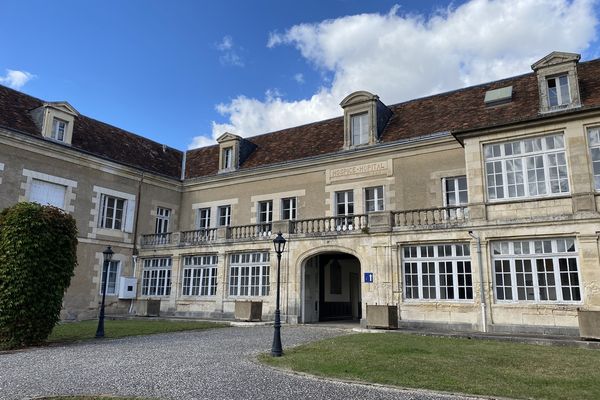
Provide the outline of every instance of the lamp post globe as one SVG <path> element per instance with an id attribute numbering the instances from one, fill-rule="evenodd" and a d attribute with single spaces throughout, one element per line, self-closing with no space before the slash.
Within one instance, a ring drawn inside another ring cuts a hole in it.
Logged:
<path id="1" fill-rule="evenodd" d="M 273 241 L 275 250 L 277 257 L 277 282 L 276 301 L 276 305 L 274 327 L 274 335 L 271 353 L 272 357 L 281 357 L 283 353 L 281 341 L 281 331 L 280 308 L 280 274 L 281 256 L 285 248 L 286 241 L 283 237 L 281 231 Z"/>
<path id="2" fill-rule="evenodd" d="M 108 283 L 108 267 L 114 253 L 110 245 L 103 252 L 103 267 L 101 281 L 100 283 L 102 288 L 102 297 L 99 317 L 97 330 L 95 336 L 97 338 L 104 338 L 104 328 L 105 306 L 106 287 Z"/>

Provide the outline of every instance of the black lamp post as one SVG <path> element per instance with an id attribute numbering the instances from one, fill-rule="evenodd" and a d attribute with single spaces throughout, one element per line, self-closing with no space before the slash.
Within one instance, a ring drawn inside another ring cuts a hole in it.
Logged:
<path id="1" fill-rule="evenodd" d="M 281 231 L 273 241 L 275 251 L 277 255 L 277 281 L 276 304 L 274 328 L 274 335 L 271 353 L 272 357 L 281 357 L 283 353 L 281 341 L 281 332 L 280 309 L 280 272 L 281 256 L 285 248 L 286 241 L 283 237 Z"/>
<path id="2" fill-rule="evenodd" d="M 99 318 L 98 325 L 95 337 L 98 338 L 104 338 L 104 325 L 105 309 L 105 305 L 106 287 L 108 283 L 108 267 L 114 253 L 109 245 L 104 252 L 103 250 L 103 256 L 104 260 L 103 267 L 103 271 L 101 280 L 102 292 L 102 298 Z"/>

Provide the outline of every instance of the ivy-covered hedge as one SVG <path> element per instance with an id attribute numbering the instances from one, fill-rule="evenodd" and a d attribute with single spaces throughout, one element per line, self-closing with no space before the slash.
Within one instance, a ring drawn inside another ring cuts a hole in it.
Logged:
<path id="1" fill-rule="evenodd" d="M 0 212 L 0 348 L 12 348 L 41 343 L 46 339 L 59 319 L 63 295 L 70 282 L 76 265 L 77 235 L 76 223 L 73 217 L 57 208 L 33 203 L 19 203 Z"/>

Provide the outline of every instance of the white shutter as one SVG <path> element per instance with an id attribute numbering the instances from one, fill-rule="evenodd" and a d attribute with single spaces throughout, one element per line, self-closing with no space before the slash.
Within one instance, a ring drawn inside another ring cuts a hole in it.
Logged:
<path id="1" fill-rule="evenodd" d="M 36 179 L 32 179 L 30 190 L 29 201 L 38 203 L 44 205 L 52 205 L 65 210 L 65 202 L 66 188 L 65 186 L 43 181 Z"/>
<path id="2" fill-rule="evenodd" d="M 126 203 L 125 220 L 124 231 L 128 233 L 132 233 L 133 232 L 133 228 L 135 213 L 135 206 L 136 202 L 133 200 L 127 200 Z"/>

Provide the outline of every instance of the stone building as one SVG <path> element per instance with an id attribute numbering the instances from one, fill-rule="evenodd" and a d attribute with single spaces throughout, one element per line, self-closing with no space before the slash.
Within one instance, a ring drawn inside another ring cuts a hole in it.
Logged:
<path id="1" fill-rule="evenodd" d="M 272 241 L 277 230 L 288 240 L 282 263 L 282 319 L 290 324 L 349 318 L 367 324 L 369 305 L 397 305 L 399 325 L 460 330 L 578 334 L 578 309 L 600 311 L 600 265 L 598 237 L 600 216 L 600 59 L 580 63 L 578 54 L 554 52 L 532 65 L 532 73 L 393 105 L 383 104 L 376 95 L 359 90 L 341 101 L 342 117 L 247 138 L 227 133 L 219 137 L 217 145 L 182 152 L 84 116 L 66 102 L 46 102 L 0 86 L 0 208 L 26 200 L 58 205 L 76 218 L 79 230 L 78 267 L 64 301 L 63 318 L 80 319 L 96 317 L 102 284 L 106 285 L 109 314 L 141 313 L 148 300 L 160 300 L 161 314 L 232 319 L 236 302 L 251 300 L 262 302 L 263 319 L 273 318 L 277 266 Z M 106 277 L 102 278 L 102 252 L 109 244 L 115 252 Z"/>

